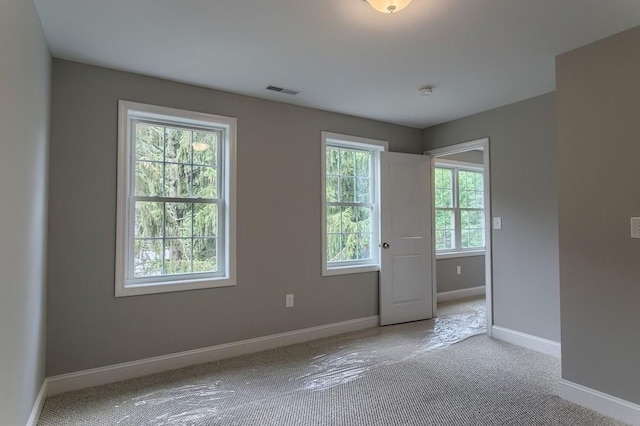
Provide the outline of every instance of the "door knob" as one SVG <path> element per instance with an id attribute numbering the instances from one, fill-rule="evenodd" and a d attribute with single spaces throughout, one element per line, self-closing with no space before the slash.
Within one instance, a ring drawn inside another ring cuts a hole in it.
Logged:
<path id="1" fill-rule="evenodd" d="M 387 242 L 383 242 L 382 247 L 384 249 L 388 249 L 390 246 Z"/>

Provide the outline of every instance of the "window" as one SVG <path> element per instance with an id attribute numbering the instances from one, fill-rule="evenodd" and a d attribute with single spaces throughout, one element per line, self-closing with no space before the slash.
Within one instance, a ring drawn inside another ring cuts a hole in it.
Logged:
<path id="1" fill-rule="evenodd" d="M 123 296 L 235 285 L 235 147 L 236 119 L 129 102 L 119 101 L 119 133 L 116 286 L 116 296 Z"/>
<path id="2" fill-rule="evenodd" d="M 437 161 L 434 174 L 436 253 L 441 254 L 457 252 L 483 251 L 485 246 L 484 188 L 483 171 L 481 167 L 456 163 Z"/>
<path id="3" fill-rule="evenodd" d="M 322 132 L 322 169 L 323 193 L 322 197 L 323 213 L 323 275 L 331 275 L 379 270 L 379 153 L 387 148 L 387 142 Z"/>

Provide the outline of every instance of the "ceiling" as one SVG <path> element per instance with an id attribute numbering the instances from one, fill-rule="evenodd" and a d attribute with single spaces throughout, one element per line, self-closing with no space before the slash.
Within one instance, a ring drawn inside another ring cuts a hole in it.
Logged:
<path id="1" fill-rule="evenodd" d="M 640 24 L 640 0 L 415 0 L 403 11 L 390 15 L 377 12 L 361 0 L 35 0 L 47 39 L 55 57 L 150 75 L 263 98 L 422 128 L 555 90 L 554 56 Z M 265 91 L 268 84 L 299 90 L 300 94 L 293 96 Z M 434 94 L 426 97 L 417 93 L 422 85 L 434 85 Z"/>

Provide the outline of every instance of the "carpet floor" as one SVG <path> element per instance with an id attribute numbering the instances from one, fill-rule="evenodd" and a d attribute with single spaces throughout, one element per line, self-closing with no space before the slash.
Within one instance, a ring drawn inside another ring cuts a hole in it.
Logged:
<path id="1" fill-rule="evenodd" d="M 38 424 L 43 426 L 94 425 L 350 425 L 617 425 L 622 424 L 561 399 L 554 392 L 560 369 L 559 361 L 554 358 L 486 337 L 484 304 L 471 300 L 461 304 L 444 306 L 437 319 L 361 331 L 93 388 L 57 395 L 47 399 Z"/>

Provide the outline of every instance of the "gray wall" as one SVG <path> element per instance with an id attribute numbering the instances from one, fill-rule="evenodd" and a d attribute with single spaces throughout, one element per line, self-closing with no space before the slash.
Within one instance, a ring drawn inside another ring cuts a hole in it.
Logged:
<path id="1" fill-rule="evenodd" d="M 640 123 L 639 119 L 640 79 L 640 26 L 631 30 L 565 54 L 557 58 L 557 89 L 559 205 L 560 279 L 562 318 L 562 377 L 568 380 L 640 405 L 640 240 L 630 238 L 629 217 L 640 216 L 640 166 Z"/>
<path id="2" fill-rule="evenodd" d="M 369 273 L 321 277 L 321 199 L 320 130 L 388 140 L 393 151 L 421 153 L 421 130 L 241 96 L 103 68 L 56 60 L 53 69 L 53 95 L 50 177 L 49 288 L 47 375 L 53 375 L 351 319 L 378 315 L 378 273 Z M 237 286 L 233 287 L 120 298 L 114 298 L 114 272 L 116 205 L 117 99 L 134 101 L 238 117 L 237 238 Z M 295 293 L 295 308 L 285 309 L 285 293 Z"/>
<path id="3" fill-rule="evenodd" d="M 471 288 L 485 285 L 485 255 L 475 256 L 441 259 L 436 260 L 436 283 L 438 293 Z M 461 274 L 457 275 L 457 266 L 461 266 Z"/>
<path id="4" fill-rule="evenodd" d="M 469 150 L 471 151 L 466 151 L 458 153 L 448 155 L 440 157 L 443 159 L 449 160 L 466 162 L 479 164 L 483 164 L 484 160 L 484 153 L 480 150 Z"/>
<path id="5" fill-rule="evenodd" d="M 490 138 L 491 195 L 492 215 L 503 218 L 502 230 L 492 231 L 493 243 L 493 296 L 494 324 L 510 329 L 556 341 L 560 341 L 560 318 L 558 264 L 558 237 L 555 127 L 555 95 L 551 93 L 433 127 L 424 131 L 424 150 L 431 149 L 486 137 Z"/>
<path id="6" fill-rule="evenodd" d="M 22 0 L 0 1 L 0 197 L 0 304 L 0 425 L 25 425 L 44 379 L 45 335 L 45 275 L 47 160 L 49 119 L 50 67 L 50 54 L 32 1 Z"/>

